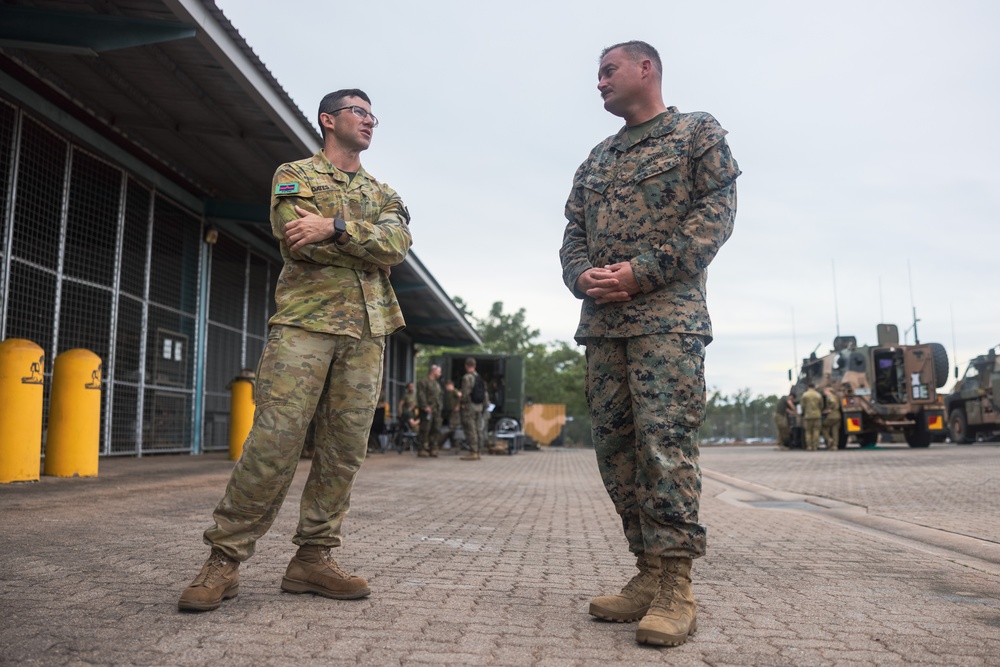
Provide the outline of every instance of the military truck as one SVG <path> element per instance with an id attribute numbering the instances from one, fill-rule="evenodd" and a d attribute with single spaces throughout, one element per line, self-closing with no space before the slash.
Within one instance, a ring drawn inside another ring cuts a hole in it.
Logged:
<path id="1" fill-rule="evenodd" d="M 488 430 L 492 439 L 507 444 L 509 454 L 518 451 L 524 447 L 525 361 L 521 355 L 446 353 L 432 358 L 430 362 L 441 366 L 443 381 L 451 380 L 457 388 L 461 388 L 461 380 L 465 373 L 464 364 L 466 358 L 471 357 L 477 361 L 476 371 L 484 380 L 490 401 L 495 407 L 489 418 Z"/>
<path id="2" fill-rule="evenodd" d="M 832 386 L 840 396 L 842 420 L 839 448 L 846 447 L 848 437 L 853 435 L 861 447 L 875 446 L 880 433 L 902 434 L 909 446 L 917 448 L 928 447 L 932 441 L 942 441 L 947 436 L 943 395 L 936 393 L 947 381 L 949 364 L 946 349 L 938 343 L 899 345 L 898 327 L 890 324 L 878 324 L 876 346 L 858 346 L 854 336 L 836 337 L 832 353 L 820 358 L 813 356 L 804 360 L 795 389 L 796 397 L 800 396 L 811 381 L 819 390 Z"/>
<path id="3" fill-rule="evenodd" d="M 980 437 L 988 438 L 1000 432 L 1000 364 L 997 360 L 997 352 L 999 344 L 985 354 L 978 356 L 971 361 L 963 377 L 956 384 L 945 400 L 950 436 L 953 443 L 960 444 L 968 444 Z"/>

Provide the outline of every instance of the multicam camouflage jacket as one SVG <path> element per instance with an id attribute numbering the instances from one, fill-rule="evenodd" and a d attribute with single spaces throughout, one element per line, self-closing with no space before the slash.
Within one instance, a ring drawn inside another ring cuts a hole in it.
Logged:
<path id="1" fill-rule="evenodd" d="M 402 314 L 388 277 L 380 266 L 390 267 L 401 263 L 408 253 L 412 240 L 408 226 L 409 214 L 396 192 L 373 178 L 363 168 L 352 178 L 332 165 L 321 150 L 310 158 L 281 165 L 276 171 L 272 185 L 271 223 L 274 236 L 279 239 L 284 264 L 275 289 L 276 312 L 268 323 L 293 326 L 312 331 L 362 337 L 366 315 L 372 336 L 389 335 L 405 326 Z M 285 224 L 301 217 L 295 210 L 295 206 L 328 218 L 340 218 L 346 221 L 350 241 L 340 246 L 331 240 L 309 244 L 292 253 L 284 239 Z"/>
<path id="2" fill-rule="evenodd" d="M 416 388 L 418 409 L 423 413 L 428 408 L 436 412 L 440 412 L 442 405 L 443 390 L 438 381 L 432 379 L 428 376 L 421 379 L 418 383 Z"/>
<path id="3" fill-rule="evenodd" d="M 564 282 L 577 298 L 583 299 L 580 324 L 575 335 L 579 343 L 590 337 L 625 337 L 668 332 L 698 334 L 711 341 L 712 331 L 706 304 L 706 268 L 732 232 L 736 209 L 736 178 L 741 174 L 724 138 L 726 132 L 707 112 L 681 113 L 671 106 L 637 141 L 630 141 L 626 127 L 597 146 L 576 172 L 565 212 L 568 222 L 560 252 Z M 628 301 L 600 305 L 575 288 L 579 276 L 588 269 L 628 261 L 641 290 Z"/>

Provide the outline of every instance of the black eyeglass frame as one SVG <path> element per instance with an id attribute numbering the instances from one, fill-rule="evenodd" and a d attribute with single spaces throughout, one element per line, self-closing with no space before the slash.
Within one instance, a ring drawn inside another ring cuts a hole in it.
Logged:
<path id="1" fill-rule="evenodd" d="M 352 113 L 363 120 L 369 116 L 373 119 L 373 128 L 379 127 L 379 121 L 375 115 L 362 107 L 355 105 L 348 105 L 350 106 L 341 107 L 327 112 L 331 115 L 343 110 L 351 110 Z"/>

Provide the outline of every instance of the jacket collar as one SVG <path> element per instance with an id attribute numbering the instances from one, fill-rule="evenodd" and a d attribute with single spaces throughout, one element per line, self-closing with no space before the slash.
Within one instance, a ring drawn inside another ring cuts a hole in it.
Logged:
<path id="1" fill-rule="evenodd" d="M 370 179 L 370 175 L 361 166 L 352 181 L 347 173 L 337 168 L 331 163 L 322 150 L 318 150 L 312 157 L 312 164 L 314 169 L 318 172 L 332 175 L 334 180 L 349 185 L 348 189 L 353 189 L 360 186 L 361 178 Z"/>
<path id="2" fill-rule="evenodd" d="M 644 135 L 634 142 L 631 141 L 628 135 L 628 126 L 623 126 L 615 136 L 610 147 L 622 152 L 627 151 L 630 147 L 639 143 L 648 138 L 656 138 L 671 134 L 676 127 L 679 121 L 679 113 L 677 107 L 671 105 L 661 116 L 658 122 L 648 129 Z"/>

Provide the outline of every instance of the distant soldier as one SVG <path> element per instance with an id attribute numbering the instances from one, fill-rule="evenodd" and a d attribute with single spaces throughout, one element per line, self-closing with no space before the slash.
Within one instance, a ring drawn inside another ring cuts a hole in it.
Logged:
<path id="1" fill-rule="evenodd" d="M 404 394 L 400 400 L 397 407 L 398 414 L 400 421 L 415 428 L 418 416 L 417 411 L 417 402 L 415 388 L 414 384 L 411 382 L 406 384 Z"/>
<path id="2" fill-rule="evenodd" d="M 823 396 L 815 388 L 815 383 L 809 382 L 807 391 L 803 393 L 799 400 L 803 410 L 803 421 L 805 436 L 805 448 L 809 451 L 817 451 L 823 415 Z"/>
<path id="3" fill-rule="evenodd" d="M 441 428 L 442 390 L 438 380 L 441 374 L 441 367 L 437 365 L 432 365 L 429 370 L 428 376 L 422 379 L 417 387 L 417 405 L 420 415 L 419 434 L 418 438 L 419 446 L 418 457 L 438 457 L 437 453 Z"/>
<path id="4" fill-rule="evenodd" d="M 777 402 L 775 408 L 774 419 L 777 431 L 778 447 L 779 450 L 789 450 L 788 444 L 790 433 L 790 428 L 789 419 L 796 414 L 794 402 L 794 392 L 790 392 L 787 396 L 780 397 Z"/>
<path id="5" fill-rule="evenodd" d="M 470 450 L 468 454 L 461 457 L 461 460 L 480 460 L 480 441 L 479 434 L 480 422 L 486 397 L 485 383 L 476 371 L 476 360 L 470 357 L 465 360 L 465 374 L 462 379 L 460 404 L 462 427 Z"/>
<path id="6" fill-rule="evenodd" d="M 823 413 L 823 420 L 822 424 L 823 436 L 826 441 L 827 450 L 838 451 L 841 421 L 840 399 L 836 391 L 833 387 L 828 387 L 824 389 L 823 394 L 825 403 Z"/>

